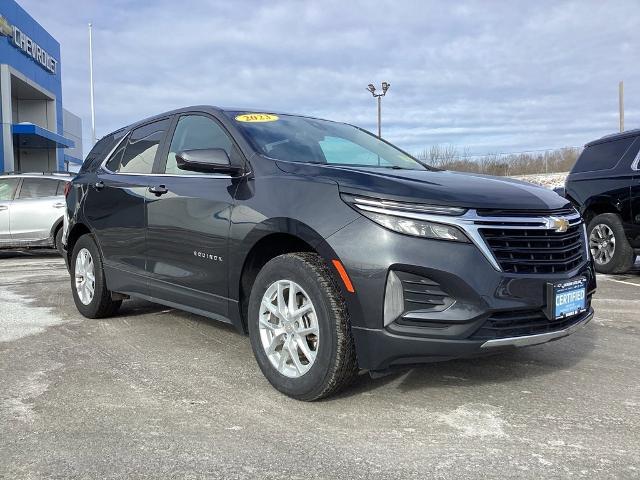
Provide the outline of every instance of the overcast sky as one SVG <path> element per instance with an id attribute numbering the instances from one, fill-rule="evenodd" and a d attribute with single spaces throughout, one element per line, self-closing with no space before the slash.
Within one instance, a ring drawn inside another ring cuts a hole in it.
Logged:
<path id="1" fill-rule="evenodd" d="M 312 115 L 353 123 L 375 131 L 376 105 L 365 88 L 368 83 L 390 82 L 392 86 L 383 102 L 383 136 L 415 154 L 434 144 L 452 144 L 471 153 L 511 152 L 578 145 L 618 129 L 618 81 L 625 80 L 626 128 L 640 127 L 640 7 L 637 0 L 613 2 L 504 1 L 452 2 L 400 1 L 241 1 L 167 0 L 137 1 L 17 0 L 21 5 L 61 43 L 64 106 L 84 119 L 85 154 L 90 140 L 87 22 L 93 22 L 97 137 L 135 120 L 173 108 L 196 104 L 250 107 Z"/>

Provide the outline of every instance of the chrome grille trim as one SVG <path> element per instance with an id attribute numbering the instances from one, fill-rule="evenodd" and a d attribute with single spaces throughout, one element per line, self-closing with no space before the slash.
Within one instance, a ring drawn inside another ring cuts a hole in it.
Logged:
<path id="1" fill-rule="evenodd" d="M 383 209 L 386 211 L 395 211 L 414 212 L 436 214 L 451 216 L 455 216 L 463 214 L 468 210 L 466 208 L 414 203 L 407 203 L 388 200 L 360 197 L 355 196 L 353 199 L 355 206 L 364 210 L 369 210 L 365 207 Z"/>
<path id="2" fill-rule="evenodd" d="M 585 254 L 585 261 L 589 258 L 588 245 L 586 238 L 586 228 L 580 214 L 576 211 L 570 215 L 555 215 L 550 210 L 549 215 L 541 216 L 488 216 L 480 215 L 474 210 L 468 210 L 464 214 L 456 216 L 433 213 L 424 213 L 416 209 L 407 208 L 420 204 L 403 204 L 399 202 L 390 202 L 381 200 L 357 197 L 356 207 L 361 210 L 400 217 L 455 226 L 461 229 L 486 258 L 495 270 L 502 272 L 503 270 L 481 233 L 480 229 L 547 230 L 554 230 L 550 225 L 550 218 L 565 218 L 569 223 L 569 227 L 583 224 L 583 236 L 582 240 Z M 432 207 L 424 205 L 424 210 Z M 394 208 L 398 204 L 402 209 Z M 446 207 L 439 207 L 446 210 Z"/>

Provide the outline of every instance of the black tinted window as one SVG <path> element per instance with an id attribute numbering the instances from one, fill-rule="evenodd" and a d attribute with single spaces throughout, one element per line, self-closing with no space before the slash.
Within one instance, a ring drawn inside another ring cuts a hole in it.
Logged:
<path id="1" fill-rule="evenodd" d="M 5 179 L 0 179 L 0 201 L 5 201 L 13 199 L 14 192 L 19 180 L 18 178 L 9 178 Z"/>
<path id="2" fill-rule="evenodd" d="M 118 171 L 123 153 L 127 145 L 127 141 L 123 141 L 118 147 L 111 156 L 105 165 L 106 168 L 111 171 Z"/>
<path id="3" fill-rule="evenodd" d="M 127 132 L 124 130 L 120 130 L 102 138 L 96 143 L 87 156 L 80 170 L 81 172 L 94 171 L 99 167 L 109 153 L 123 137 Z"/>
<path id="4" fill-rule="evenodd" d="M 168 155 L 165 172 L 171 174 L 195 174 L 196 172 L 185 171 L 178 169 L 175 154 L 182 151 L 188 150 L 211 149 L 215 148 L 224 149 L 231 159 L 233 150 L 233 144 L 229 137 L 220 125 L 211 118 L 199 115 L 189 115 L 180 118 L 177 125 L 173 136 Z"/>
<path id="5" fill-rule="evenodd" d="M 624 155 L 619 165 L 619 168 L 623 168 L 624 170 L 628 170 L 632 165 L 639 153 L 640 147 L 640 136 L 636 136 L 634 141 Z"/>
<path id="6" fill-rule="evenodd" d="M 605 170 L 613 169 L 618 163 L 627 150 L 633 142 L 635 138 L 631 137 L 599 144 L 587 147 L 582 153 L 573 169 L 573 173 Z"/>
<path id="7" fill-rule="evenodd" d="M 56 196 L 58 187 L 59 180 L 38 178 L 24 178 L 22 184 L 18 198 L 23 199 L 50 197 Z"/>
<path id="8" fill-rule="evenodd" d="M 153 168 L 154 159 L 159 145 L 163 138 L 169 123 L 168 119 L 146 125 L 133 130 L 128 139 L 125 146 L 118 149 L 107 163 L 107 168 L 112 171 L 120 173 L 151 173 Z"/>

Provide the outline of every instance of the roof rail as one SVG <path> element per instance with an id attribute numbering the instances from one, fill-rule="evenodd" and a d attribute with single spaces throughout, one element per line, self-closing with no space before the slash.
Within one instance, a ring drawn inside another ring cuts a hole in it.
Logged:
<path id="1" fill-rule="evenodd" d="M 0 172 L 0 175 L 4 176 L 19 175 L 40 175 L 45 176 L 58 175 L 73 176 L 73 172 L 63 171 L 36 172 L 27 172 L 13 171 L 11 172 Z"/>
<path id="2" fill-rule="evenodd" d="M 640 128 L 635 128 L 637 129 L 632 129 L 621 132 L 616 132 L 605 135 L 599 138 L 589 142 L 585 144 L 585 147 L 591 146 L 616 140 L 630 137 L 640 135 Z"/>

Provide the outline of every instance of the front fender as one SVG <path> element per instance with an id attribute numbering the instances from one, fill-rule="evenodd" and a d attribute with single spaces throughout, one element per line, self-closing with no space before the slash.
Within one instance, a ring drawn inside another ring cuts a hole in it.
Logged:
<path id="1" fill-rule="evenodd" d="M 240 278 L 247 258 L 253 247 L 265 237 L 275 234 L 285 234 L 293 236 L 307 244 L 329 262 L 337 257 L 335 252 L 326 241 L 322 235 L 305 223 L 295 219 L 280 217 L 267 219 L 257 224 L 241 239 L 234 239 L 232 234 L 232 245 L 229 253 L 230 259 L 229 282 L 229 295 L 231 299 L 239 299 Z"/>

